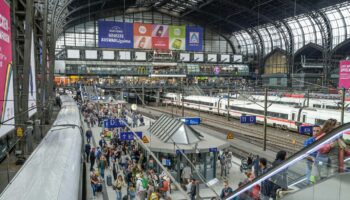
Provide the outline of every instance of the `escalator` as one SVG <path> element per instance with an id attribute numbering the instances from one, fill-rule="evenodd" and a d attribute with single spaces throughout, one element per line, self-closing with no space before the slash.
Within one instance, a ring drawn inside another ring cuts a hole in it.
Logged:
<path id="1" fill-rule="evenodd" d="M 258 186 L 264 185 L 268 187 L 282 187 L 282 185 L 286 185 L 283 190 L 279 189 L 277 195 L 277 199 L 296 200 L 302 199 L 313 200 L 341 200 L 349 199 L 350 189 L 350 122 L 335 129 L 320 139 L 290 157 L 280 164 L 271 168 L 266 172 L 256 178 L 252 181 L 236 189 L 230 197 L 225 198 L 231 200 L 272 199 L 268 197 L 259 195 L 253 190 Z M 324 157 L 315 158 L 311 156 L 322 152 Z"/>

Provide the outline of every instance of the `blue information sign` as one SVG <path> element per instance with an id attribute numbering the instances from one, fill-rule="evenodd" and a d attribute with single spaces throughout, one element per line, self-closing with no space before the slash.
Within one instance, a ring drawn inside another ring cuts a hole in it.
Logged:
<path id="1" fill-rule="evenodd" d="M 169 159 L 162 159 L 162 164 L 165 166 L 171 166 L 171 160 Z"/>
<path id="2" fill-rule="evenodd" d="M 197 117 L 198 118 L 181 118 L 180 120 L 186 124 L 187 125 L 199 125 L 201 121 L 201 119 Z"/>
<path id="3" fill-rule="evenodd" d="M 241 116 L 240 119 L 240 123 L 243 124 L 256 124 L 256 116 Z"/>
<path id="4" fill-rule="evenodd" d="M 98 21 L 98 31 L 99 29 L 98 36 L 98 43 L 99 47 L 108 48 L 129 48 L 129 49 L 133 48 L 134 43 L 133 38 L 133 23 L 128 23 L 109 21 Z"/>
<path id="5" fill-rule="evenodd" d="M 216 148 L 209 148 L 209 152 L 218 152 L 218 149 Z"/>
<path id="6" fill-rule="evenodd" d="M 191 26 L 187 26 L 186 29 L 186 50 L 189 51 L 203 51 L 203 28 L 199 27 Z"/>
<path id="7" fill-rule="evenodd" d="M 183 150 L 176 150 L 176 155 L 182 155 L 180 154 L 184 153 L 186 152 Z M 183 153 L 181 153 L 181 152 L 182 152 Z"/>
<path id="8" fill-rule="evenodd" d="M 135 132 L 137 136 L 138 136 L 141 140 L 143 136 L 142 132 Z"/>
<path id="9" fill-rule="evenodd" d="M 313 131 L 313 126 L 300 126 L 299 131 L 301 134 L 311 134 Z"/>
<path id="10" fill-rule="evenodd" d="M 120 135 L 120 140 L 125 141 L 130 141 L 134 140 L 134 134 L 131 132 L 121 132 Z"/>
<path id="11" fill-rule="evenodd" d="M 104 128 L 114 128 L 125 127 L 126 125 L 125 126 L 125 121 L 121 119 L 115 118 L 117 119 L 108 119 L 104 120 Z"/>

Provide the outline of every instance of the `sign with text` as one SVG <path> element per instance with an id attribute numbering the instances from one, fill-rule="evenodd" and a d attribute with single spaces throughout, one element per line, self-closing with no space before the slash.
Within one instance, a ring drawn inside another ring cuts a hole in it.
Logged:
<path id="1" fill-rule="evenodd" d="M 256 116 L 241 116 L 240 119 L 240 123 L 243 124 L 256 124 Z"/>
<path id="2" fill-rule="evenodd" d="M 203 28 L 200 27 L 188 26 L 186 28 L 186 50 L 189 51 L 203 51 Z"/>
<path id="3" fill-rule="evenodd" d="M 130 141 L 134 140 L 134 136 L 133 132 L 121 132 L 120 135 L 120 140 L 123 141 Z"/>
<path id="4" fill-rule="evenodd" d="M 201 123 L 201 119 L 199 118 L 182 118 L 180 119 L 183 123 L 184 121 L 184 124 L 189 125 L 199 125 Z"/>
<path id="5" fill-rule="evenodd" d="M 104 128 L 114 128 L 125 127 L 126 125 L 125 126 L 126 122 L 125 119 L 121 119 L 115 118 L 117 119 L 108 119 L 104 120 Z"/>
<path id="6" fill-rule="evenodd" d="M 133 23 L 126 23 L 110 21 L 98 21 L 98 29 L 99 31 L 98 36 L 99 38 L 98 43 L 99 47 L 108 48 L 124 48 L 131 49 L 134 47 L 133 36 Z"/>
<path id="7" fill-rule="evenodd" d="M 209 148 L 209 152 L 218 152 L 218 149 L 216 148 Z"/>
<path id="8" fill-rule="evenodd" d="M 184 152 L 186 151 L 177 149 L 176 151 L 176 155 L 180 155 L 186 153 Z"/>
<path id="9" fill-rule="evenodd" d="M 338 87 L 341 88 L 349 89 L 350 87 L 350 60 L 342 60 L 344 61 L 340 61 L 339 72 L 339 83 Z"/>
<path id="10" fill-rule="evenodd" d="M 5 123 L 0 125 L 0 138 L 4 135 L 15 128 L 14 126 L 9 124 L 15 124 L 14 117 L 14 102 L 13 79 L 13 73 L 11 63 L 12 65 L 12 45 L 11 26 L 10 7 L 8 3 L 4 0 L 0 0 L 0 121 Z"/>
<path id="11" fill-rule="evenodd" d="M 154 49 L 158 49 L 167 50 L 169 49 L 169 26 L 165 25 L 159 25 L 153 24 L 152 39 L 152 46 Z"/>
<path id="12" fill-rule="evenodd" d="M 313 126 L 300 126 L 299 131 L 299 133 L 304 134 L 312 134 L 313 132 Z"/>

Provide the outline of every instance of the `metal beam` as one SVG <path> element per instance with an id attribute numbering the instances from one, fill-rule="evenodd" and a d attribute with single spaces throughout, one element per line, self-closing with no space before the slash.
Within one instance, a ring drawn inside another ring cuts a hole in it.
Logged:
<path id="1" fill-rule="evenodd" d="M 197 7 L 193 8 L 190 8 L 190 10 L 182 14 L 181 13 L 181 17 L 184 17 L 192 13 L 193 12 L 197 11 L 206 6 L 210 4 L 216 0 L 207 0 L 206 2 L 202 4 Z"/>

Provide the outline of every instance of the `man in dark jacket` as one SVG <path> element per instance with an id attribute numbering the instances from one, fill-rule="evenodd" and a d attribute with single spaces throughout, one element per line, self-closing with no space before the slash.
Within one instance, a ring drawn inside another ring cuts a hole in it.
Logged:
<path id="1" fill-rule="evenodd" d="M 196 180 L 194 179 L 192 179 L 192 183 L 190 192 L 191 200 L 195 200 L 196 198 L 197 189 Z"/>
<path id="2" fill-rule="evenodd" d="M 86 158 L 86 162 L 89 162 L 89 155 L 91 150 L 91 146 L 89 142 L 85 144 L 85 148 Z"/>
<path id="3" fill-rule="evenodd" d="M 272 198 L 275 199 L 277 198 L 276 194 L 278 189 L 286 190 L 288 189 L 287 178 L 287 169 L 285 169 L 283 170 L 272 177 L 271 179 L 273 183 L 273 187 L 271 193 Z M 285 161 L 286 157 L 286 151 L 281 150 L 276 154 L 276 158 L 272 165 L 275 167 L 276 166 Z"/>
<path id="4" fill-rule="evenodd" d="M 261 200 L 269 200 L 271 195 L 272 185 L 271 181 L 267 179 L 261 182 L 260 197 Z M 267 172 L 268 171 L 267 164 L 267 160 L 265 158 L 261 158 L 259 159 L 260 175 L 261 175 Z"/>
<path id="5" fill-rule="evenodd" d="M 229 188 L 228 181 L 224 181 L 224 187 L 221 192 L 220 197 L 221 199 L 225 199 L 229 197 L 229 196 L 233 194 L 233 190 L 230 186 Z"/>
<path id="6" fill-rule="evenodd" d="M 92 133 L 91 129 L 88 129 L 86 132 L 86 134 L 87 142 L 90 143 L 92 135 Z"/>
<path id="7" fill-rule="evenodd" d="M 93 165 L 94 167 L 96 157 L 95 154 L 95 148 L 92 148 L 91 152 L 90 153 L 90 171 L 94 170 L 93 169 Z"/>

